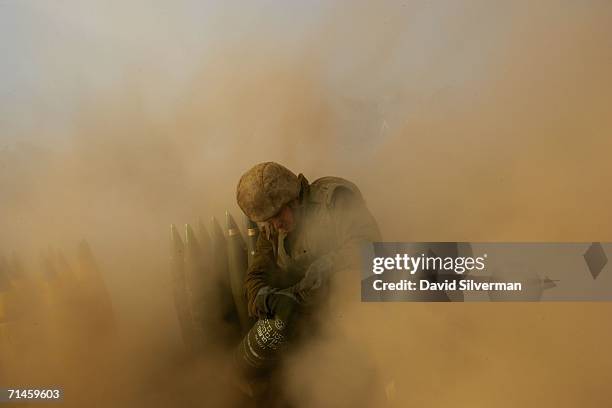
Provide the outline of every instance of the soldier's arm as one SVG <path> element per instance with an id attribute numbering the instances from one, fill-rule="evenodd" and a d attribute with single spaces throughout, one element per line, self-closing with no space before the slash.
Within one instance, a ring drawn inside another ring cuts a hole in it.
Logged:
<path id="1" fill-rule="evenodd" d="M 255 302 L 258 292 L 263 288 L 269 286 L 269 274 L 276 266 L 274 258 L 272 243 L 267 239 L 263 233 L 260 233 L 257 241 L 252 263 L 247 270 L 244 283 L 245 291 L 248 304 L 249 316 L 257 317 L 260 313 Z"/>
<path id="2" fill-rule="evenodd" d="M 334 194 L 330 203 L 329 202 L 336 244 L 331 250 L 314 261 L 309 268 L 303 280 L 296 285 L 295 291 L 301 299 L 306 301 L 316 293 L 318 288 L 328 283 L 331 274 L 348 286 L 359 284 L 360 278 L 353 273 L 360 268 L 362 244 L 381 240 L 379 229 L 373 217 L 369 211 L 360 195 L 340 187 Z"/>
<path id="3" fill-rule="evenodd" d="M 346 189 L 339 189 L 334 194 L 332 204 L 332 210 L 337 246 L 332 252 L 334 268 L 338 270 L 358 268 L 360 265 L 360 256 L 361 246 L 365 243 L 380 241 L 381 237 L 376 221 L 366 206 L 363 198 Z"/>

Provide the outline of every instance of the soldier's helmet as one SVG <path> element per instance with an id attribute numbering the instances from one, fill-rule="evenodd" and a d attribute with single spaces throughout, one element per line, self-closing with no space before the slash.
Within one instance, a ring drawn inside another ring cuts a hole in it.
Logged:
<path id="1" fill-rule="evenodd" d="M 265 162 L 256 165 L 245 173 L 240 179 L 236 192 L 238 204 L 245 214 L 254 222 L 261 222 L 270 218 L 280 211 L 283 206 L 298 197 L 300 190 L 300 184 L 296 175 L 285 167 L 275 162 Z"/>

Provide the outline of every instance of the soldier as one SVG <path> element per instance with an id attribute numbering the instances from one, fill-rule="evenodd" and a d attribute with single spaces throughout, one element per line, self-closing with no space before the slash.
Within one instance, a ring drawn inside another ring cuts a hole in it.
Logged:
<path id="1" fill-rule="evenodd" d="M 381 240 L 377 224 L 367 208 L 359 190 L 352 182 L 336 177 L 323 177 L 310 184 L 302 174 L 297 176 L 282 165 L 272 162 L 266 162 L 254 166 L 241 177 L 237 187 L 237 202 L 245 214 L 259 225 L 260 231 L 252 263 L 248 268 L 244 284 L 249 314 L 258 319 L 242 341 L 236 354 L 237 362 L 249 380 L 268 373 L 278 359 L 281 350 L 315 328 L 314 315 L 321 316 L 329 300 L 330 288 L 337 283 L 354 285 L 353 298 L 358 299 L 360 276 L 358 270 L 360 263 L 359 252 L 362 244 Z M 342 276 L 343 272 L 352 272 L 350 276 Z"/>

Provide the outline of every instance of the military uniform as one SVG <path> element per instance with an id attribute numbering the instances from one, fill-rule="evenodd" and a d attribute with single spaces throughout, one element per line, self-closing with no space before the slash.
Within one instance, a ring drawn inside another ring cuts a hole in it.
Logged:
<path id="1" fill-rule="evenodd" d="M 248 268 L 244 284 L 249 314 L 259 319 L 243 339 L 236 353 L 237 363 L 256 376 L 273 365 L 285 347 L 294 339 L 313 329 L 314 321 L 308 318 L 322 311 L 330 299 L 329 293 L 334 284 L 339 283 L 350 288 L 353 300 L 359 300 L 360 267 L 360 252 L 362 244 L 380 240 L 380 235 L 376 222 L 368 210 L 359 190 L 352 182 L 336 177 L 323 177 L 310 184 L 303 175 L 296 176 L 285 168 L 275 163 L 268 162 L 255 166 L 241 178 L 237 191 L 238 203 L 248 217 L 259 223 L 264 228 L 258 239 L 252 264 Z M 297 220 L 296 228 L 288 233 L 261 223 L 277 214 L 284 205 L 291 205 Z"/>
<path id="2" fill-rule="evenodd" d="M 253 262 L 247 272 L 245 282 L 246 295 L 251 316 L 262 317 L 255 301 L 257 294 L 263 287 L 286 288 L 293 286 L 303 278 L 308 267 L 316 261 L 325 260 L 333 270 L 332 275 L 350 269 L 356 272 L 359 260 L 359 247 L 362 243 L 380 240 L 380 235 L 375 221 L 367 209 L 358 189 L 352 182 L 336 177 L 326 177 L 316 180 L 310 185 L 304 176 L 300 174 L 300 204 L 298 208 L 301 213 L 301 219 L 298 229 L 286 235 L 282 231 L 259 235 Z M 358 282 L 359 274 L 352 277 Z"/>

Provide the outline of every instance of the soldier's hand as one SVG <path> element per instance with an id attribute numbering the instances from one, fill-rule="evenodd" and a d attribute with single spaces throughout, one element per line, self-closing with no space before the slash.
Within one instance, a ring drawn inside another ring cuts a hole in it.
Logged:
<path id="1" fill-rule="evenodd" d="M 285 321 L 291 317 L 299 305 L 299 301 L 292 289 L 279 289 L 266 286 L 259 290 L 255 299 L 255 306 L 258 318 L 269 318 L 278 317 Z"/>
<path id="2" fill-rule="evenodd" d="M 274 317 L 274 318 L 282 320 L 286 324 L 290 324 L 295 314 L 298 313 L 300 304 L 297 298 L 291 291 L 286 289 L 287 290 L 281 290 L 277 292 L 269 298 L 270 308 Z"/>
<path id="3" fill-rule="evenodd" d="M 307 302 L 310 297 L 326 284 L 333 266 L 333 262 L 329 256 L 323 256 L 311 264 L 307 270 L 303 279 L 295 285 L 293 289 L 294 293 L 298 294 L 301 301 Z"/>

